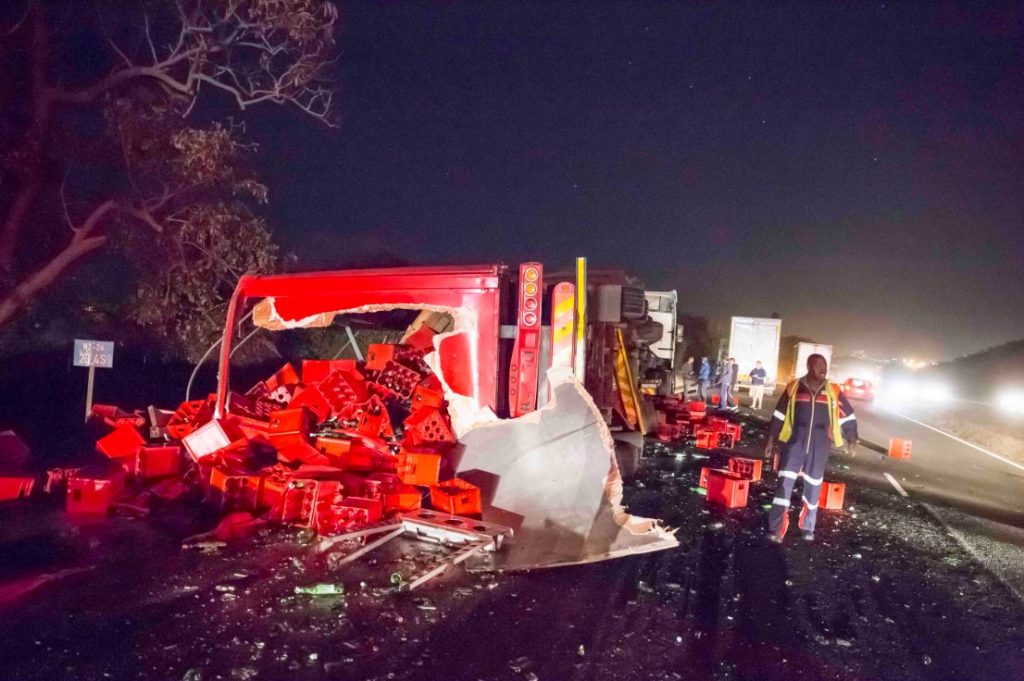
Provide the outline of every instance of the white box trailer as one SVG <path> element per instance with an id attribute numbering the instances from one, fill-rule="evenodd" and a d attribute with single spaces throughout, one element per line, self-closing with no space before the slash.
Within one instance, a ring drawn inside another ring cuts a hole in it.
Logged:
<path id="1" fill-rule="evenodd" d="M 757 361 L 761 362 L 767 374 L 765 381 L 767 395 L 772 394 L 775 384 L 779 380 L 778 371 L 782 319 L 767 318 L 741 317 L 732 316 L 728 356 L 736 359 L 738 373 L 738 386 L 750 388 L 750 373 Z"/>
<path id="2" fill-rule="evenodd" d="M 833 346 L 831 345 L 806 342 L 800 342 L 795 347 L 795 359 L 793 367 L 794 375 L 789 377 L 789 380 L 800 377 L 806 374 L 806 365 L 808 357 L 813 354 L 819 354 L 825 357 L 829 370 L 828 374 L 831 378 L 832 372 L 832 364 Z"/>

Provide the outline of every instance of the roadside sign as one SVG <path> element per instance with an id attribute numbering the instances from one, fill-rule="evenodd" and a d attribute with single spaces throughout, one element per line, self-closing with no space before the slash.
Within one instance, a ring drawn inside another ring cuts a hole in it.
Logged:
<path id="1" fill-rule="evenodd" d="M 88 367 L 88 375 L 86 395 L 85 419 L 87 422 L 91 414 L 93 399 L 95 375 L 95 368 L 113 368 L 114 342 L 82 339 L 75 339 L 73 351 L 73 366 Z"/>
<path id="2" fill-rule="evenodd" d="M 88 367 L 113 368 L 114 342 L 79 339 L 74 339 L 73 366 Z"/>

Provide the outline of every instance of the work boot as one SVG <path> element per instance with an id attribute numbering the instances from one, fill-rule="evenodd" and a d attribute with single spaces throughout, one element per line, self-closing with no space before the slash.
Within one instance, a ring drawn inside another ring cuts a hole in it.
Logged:
<path id="1" fill-rule="evenodd" d="M 814 541 L 814 531 L 805 530 L 802 534 L 802 538 L 806 541 L 810 542 Z"/>

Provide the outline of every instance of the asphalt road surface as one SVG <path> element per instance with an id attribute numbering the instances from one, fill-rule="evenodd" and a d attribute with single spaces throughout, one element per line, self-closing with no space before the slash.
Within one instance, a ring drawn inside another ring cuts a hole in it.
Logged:
<path id="1" fill-rule="evenodd" d="M 947 506 L 999 522 L 1024 527 L 1024 466 L 1000 457 L 998 453 L 974 446 L 951 435 L 928 426 L 929 412 L 927 408 L 912 410 L 908 408 L 888 409 L 862 402 L 854 402 L 861 439 L 887 449 L 890 437 L 912 440 L 912 457 L 906 460 L 880 459 L 871 455 L 861 456 L 854 473 L 860 479 L 881 478 L 887 472 L 897 479 L 906 492 L 917 499 Z M 983 407 L 963 402 L 961 407 L 966 417 Z"/>
<path id="2" fill-rule="evenodd" d="M 190 681 L 253 679 L 499 680 L 516 681 L 635 679 L 740 681 L 991 680 L 1024 679 L 1024 606 L 1014 593 L 1013 569 L 1024 564 L 1012 525 L 992 520 L 1013 518 L 1011 471 L 988 471 L 987 455 L 966 451 L 906 419 L 860 409 L 864 437 L 904 436 L 915 440 L 910 461 L 885 460 L 866 446 L 855 459 L 834 455 L 826 478 L 847 483 L 844 510 L 822 512 L 813 544 L 791 536 L 781 547 L 764 541 L 765 510 L 774 494 L 775 476 L 753 484 L 747 505 L 733 510 L 710 506 L 696 487 L 702 465 L 721 465 L 731 452 L 697 450 L 687 443 L 648 444 L 638 477 L 626 486 L 626 501 L 634 513 L 657 517 L 678 530 L 679 549 L 592 565 L 512 574 L 468 574 L 456 568 L 412 594 L 398 591 L 388 583 L 392 572 L 414 573 L 438 559 L 439 548 L 402 540 L 349 566 L 336 567 L 331 555 L 319 555 L 306 535 L 288 527 L 207 551 L 182 550 L 179 539 L 199 530 L 189 508 L 160 508 L 148 519 L 113 518 L 87 524 L 74 523 L 46 499 L 0 507 L 0 679 L 163 679 Z M 763 447 L 763 426 L 750 422 L 739 449 L 753 456 Z M 322 582 L 339 583 L 345 594 L 310 598 L 295 588 Z M 984 491 L 989 483 L 999 494 L 973 505 L 970 484 Z M 966 460 L 980 469 L 960 485 L 955 473 Z"/>

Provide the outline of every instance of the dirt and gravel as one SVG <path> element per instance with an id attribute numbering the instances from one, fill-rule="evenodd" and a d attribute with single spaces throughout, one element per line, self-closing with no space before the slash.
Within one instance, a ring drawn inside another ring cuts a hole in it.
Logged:
<path id="1" fill-rule="evenodd" d="M 171 506 L 148 520 L 118 518 L 87 525 L 71 525 L 61 511 L 42 502 L 8 505 L 0 511 L 0 596 L 37 574 L 59 574 L 0 609 L 0 656 L 4 679 L 409 679 L 720 679 L 724 680 L 1009 679 L 1024 676 L 1024 606 L 979 564 L 922 505 L 894 493 L 850 484 L 844 511 L 822 513 L 816 542 L 809 544 L 794 537 L 781 547 L 765 543 L 762 531 L 773 480 L 755 486 L 747 509 L 714 509 L 694 490 L 705 456 L 688 448 L 672 449 L 650 444 L 638 477 L 627 486 L 626 499 L 633 512 L 660 517 L 678 530 L 679 549 L 594 565 L 517 574 L 468 574 L 457 569 L 411 594 L 394 590 L 392 573 L 410 574 L 440 559 L 439 548 L 401 540 L 345 568 L 332 567 L 337 558 L 317 554 L 312 537 L 291 529 L 272 530 L 239 544 L 185 550 L 179 541 L 210 520 Z M 320 583 L 341 584 L 343 594 L 308 597 L 295 589 Z M 835 458 L 828 478 L 844 480 L 846 460 Z M 760 447 L 756 435 L 743 443 L 750 452 Z"/>
<path id="2" fill-rule="evenodd" d="M 925 422 L 934 427 L 1003 456 L 1020 464 L 1024 464 L 1024 418 L 1004 414 L 995 409 L 973 409 L 966 415 L 961 408 L 946 410 L 933 410 L 922 417 Z"/>

